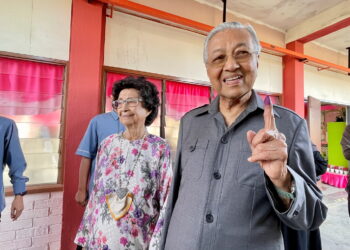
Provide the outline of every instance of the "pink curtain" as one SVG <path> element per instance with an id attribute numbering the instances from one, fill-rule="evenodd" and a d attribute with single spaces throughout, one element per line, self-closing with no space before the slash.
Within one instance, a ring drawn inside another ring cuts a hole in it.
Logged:
<path id="1" fill-rule="evenodd" d="M 166 115 L 178 120 L 187 112 L 192 109 L 209 103 L 210 92 L 210 88 L 206 86 L 194 85 L 171 81 L 166 81 Z"/>
<path id="2" fill-rule="evenodd" d="M 0 57 L 0 113 L 8 116 L 31 115 L 31 116 L 54 113 L 60 113 L 62 97 L 64 70 L 64 66 L 15 59 L 3 58 Z"/>

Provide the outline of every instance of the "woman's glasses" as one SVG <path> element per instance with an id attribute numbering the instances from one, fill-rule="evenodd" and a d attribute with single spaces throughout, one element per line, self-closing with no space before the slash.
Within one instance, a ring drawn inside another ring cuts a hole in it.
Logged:
<path id="1" fill-rule="evenodd" d="M 123 104 L 125 104 L 129 107 L 133 107 L 137 106 L 139 102 L 143 101 L 143 99 L 141 98 L 128 98 L 124 100 L 116 100 L 112 101 L 112 105 L 113 107 L 119 109 L 117 108 L 121 108 Z"/>

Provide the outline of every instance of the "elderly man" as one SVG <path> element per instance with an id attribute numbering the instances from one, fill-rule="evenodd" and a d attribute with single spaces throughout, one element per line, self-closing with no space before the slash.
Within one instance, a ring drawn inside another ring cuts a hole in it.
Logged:
<path id="1" fill-rule="evenodd" d="M 265 99 L 265 105 L 252 88 L 257 75 L 260 46 L 253 27 L 234 22 L 220 24 L 208 34 L 205 42 L 204 59 L 208 76 L 218 96 L 211 104 L 192 110 L 181 119 L 176 163 L 174 169 L 174 178 L 165 219 L 164 244 L 165 250 L 228 249 L 284 249 L 280 226 L 282 221 L 291 228 L 303 230 L 318 228 L 326 217 L 327 207 L 321 202 L 322 195 L 315 183 L 315 170 L 312 151 L 305 120 L 286 108 L 271 105 L 269 98 Z"/>

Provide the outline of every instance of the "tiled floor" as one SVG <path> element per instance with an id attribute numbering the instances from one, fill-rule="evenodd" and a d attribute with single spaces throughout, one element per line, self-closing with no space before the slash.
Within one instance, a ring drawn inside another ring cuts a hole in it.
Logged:
<path id="1" fill-rule="evenodd" d="M 344 189 L 335 188 L 326 184 L 321 184 L 321 189 L 324 195 L 324 201 L 328 208 L 328 213 L 327 218 L 320 228 L 322 240 L 323 250 L 350 250 L 350 218 L 348 213 L 347 202 L 347 194 Z"/>

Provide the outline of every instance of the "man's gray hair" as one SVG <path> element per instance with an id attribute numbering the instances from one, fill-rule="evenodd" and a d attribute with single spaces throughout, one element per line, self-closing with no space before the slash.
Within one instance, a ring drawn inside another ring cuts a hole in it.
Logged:
<path id="1" fill-rule="evenodd" d="M 208 44 L 212 37 L 219 32 L 224 30 L 233 29 L 246 29 L 249 33 L 251 35 L 252 39 L 255 49 L 258 53 L 259 54 L 261 50 L 261 46 L 260 45 L 259 40 L 253 27 L 249 24 L 245 25 L 238 22 L 224 22 L 217 26 L 209 32 L 205 40 L 204 47 L 203 55 L 204 63 L 207 63 L 208 57 Z"/>

